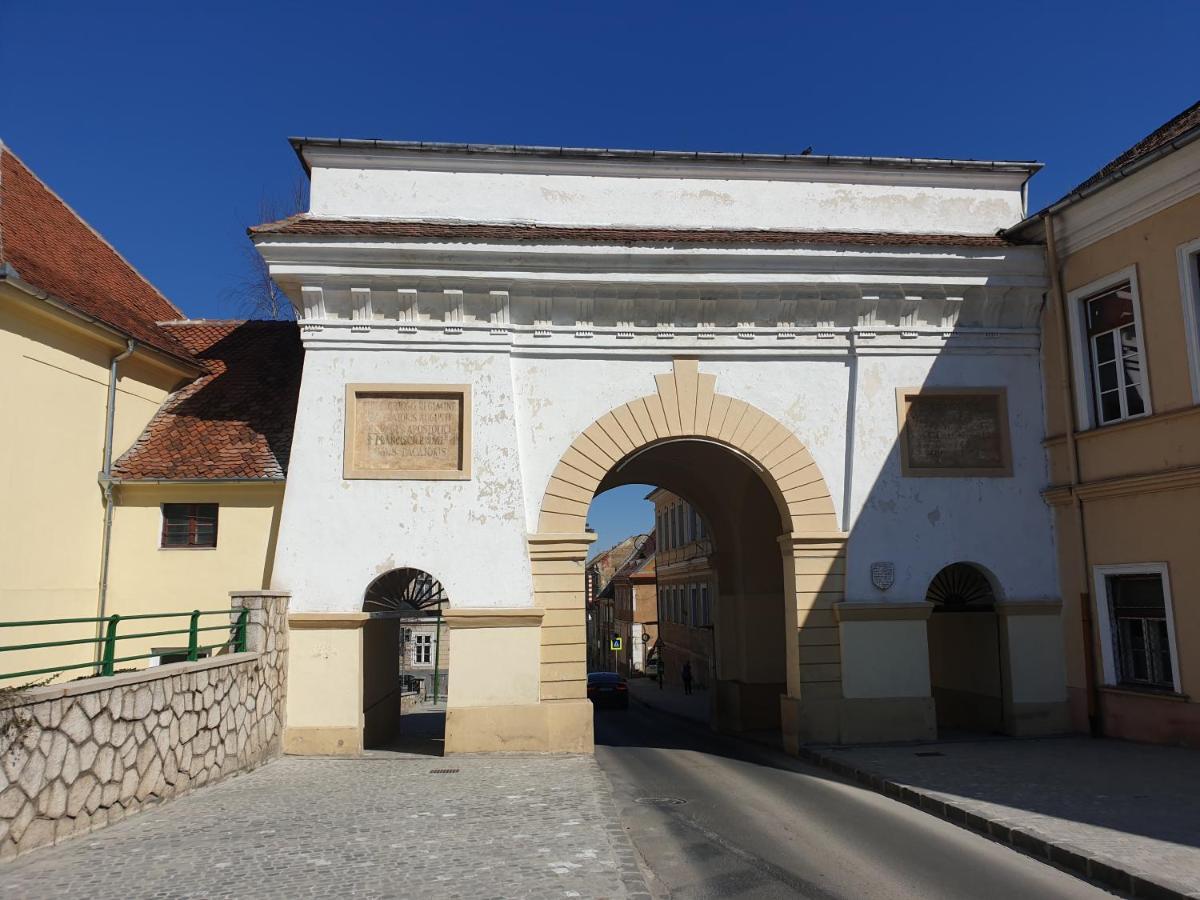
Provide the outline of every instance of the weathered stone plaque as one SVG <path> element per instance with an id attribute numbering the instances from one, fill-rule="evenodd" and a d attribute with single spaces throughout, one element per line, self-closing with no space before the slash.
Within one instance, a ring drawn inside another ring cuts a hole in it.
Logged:
<path id="1" fill-rule="evenodd" d="M 464 479 L 469 477 L 470 429 L 470 394 L 467 385 L 350 385 L 347 389 L 346 435 L 344 469 L 344 478 L 415 479 Z"/>
<path id="2" fill-rule="evenodd" d="M 1011 461 L 1005 392 L 1003 388 L 977 388 L 973 389 L 901 389 L 898 393 L 902 471 L 905 476 L 968 477 L 1011 475 Z"/>

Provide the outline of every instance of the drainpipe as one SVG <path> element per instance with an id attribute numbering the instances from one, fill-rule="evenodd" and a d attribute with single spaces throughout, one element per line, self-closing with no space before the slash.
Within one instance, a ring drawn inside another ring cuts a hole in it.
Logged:
<path id="1" fill-rule="evenodd" d="M 1052 213 L 1043 216 L 1047 250 L 1047 261 L 1051 282 L 1057 326 L 1060 334 L 1060 362 L 1062 370 L 1062 398 L 1068 454 L 1068 469 L 1070 493 L 1080 540 L 1079 550 L 1081 589 L 1079 598 L 1085 669 L 1085 684 L 1089 730 L 1093 738 L 1103 735 L 1103 715 L 1099 695 L 1090 586 L 1090 570 L 1085 519 L 1082 501 L 1078 494 L 1080 466 L 1077 436 L 1078 423 L 1071 363 L 1071 339 L 1066 311 L 1066 296 L 1063 286 L 1061 266 L 1058 255 Z"/>
<path id="2" fill-rule="evenodd" d="M 98 664 L 100 660 L 103 620 L 106 615 L 106 608 L 114 498 L 112 476 L 112 464 L 117 380 L 119 363 L 132 355 L 137 345 L 134 340 L 129 339 L 125 350 L 111 359 L 108 385 L 103 457 L 103 467 L 98 478 L 104 500 L 104 521 L 103 525 L 97 615 L 101 621 L 97 623 L 97 642 L 95 646 L 95 659 Z"/>

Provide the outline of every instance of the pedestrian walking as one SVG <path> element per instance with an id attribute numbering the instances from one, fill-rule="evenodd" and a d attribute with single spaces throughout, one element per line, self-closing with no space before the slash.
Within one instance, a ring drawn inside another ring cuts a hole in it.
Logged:
<path id="1" fill-rule="evenodd" d="M 690 660 L 684 662 L 681 673 L 681 677 L 684 687 L 685 695 L 692 695 L 692 672 Z"/>

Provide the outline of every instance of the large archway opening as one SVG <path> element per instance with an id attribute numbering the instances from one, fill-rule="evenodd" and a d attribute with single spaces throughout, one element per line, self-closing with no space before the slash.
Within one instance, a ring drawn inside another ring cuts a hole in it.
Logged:
<path id="1" fill-rule="evenodd" d="M 693 688 L 707 705 L 710 724 L 726 731 L 778 730 L 780 723 L 780 696 L 787 693 L 785 574 L 778 537 L 790 529 L 765 481 L 762 466 L 729 446 L 711 439 L 684 438 L 664 440 L 638 449 L 613 465 L 598 485 L 597 496 L 622 485 L 652 485 L 653 518 L 634 526 L 654 536 L 654 622 L 646 621 L 646 611 L 618 599 L 615 634 L 635 637 L 652 630 L 655 639 L 648 651 L 651 671 L 673 689 Z M 630 556 L 637 567 L 637 553 Z"/>
<path id="2" fill-rule="evenodd" d="M 780 726 L 785 748 L 795 752 L 801 740 L 837 740 L 843 698 L 839 632 L 835 606 L 845 597 L 845 535 L 840 529 L 828 488 L 818 464 L 789 426 L 747 402 L 716 391 L 716 375 L 699 372 L 696 360 L 675 359 L 670 372 L 654 375 L 657 391 L 612 409 L 578 434 L 562 454 L 547 483 L 538 518 L 538 531 L 529 538 L 535 606 L 542 609 L 540 697 L 577 716 L 584 710 L 568 705 L 587 698 L 585 604 L 593 583 L 582 569 L 587 549 L 596 537 L 585 530 L 589 508 L 596 494 L 624 484 L 656 484 L 695 507 L 711 533 L 717 590 L 712 602 L 714 679 L 713 722 L 728 730 L 750 730 Z"/>
<path id="3" fill-rule="evenodd" d="M 623 557 L 612 561 L 608 587 L 603 584 L 592 610 L 592 642 L 602 650 L 616 637 L 619 651 L 592 655 L 592 668 L 609 667 L 633 679 L 662 680 L 659 690 L 694 695 L 688 708 L 722 731 L 779 731 L 781 696 L 787 693 L 787 633 L 785 567 L 778 538 L 789 526 L 767 484 L 765 471 L 751 458 L 711 438 L 666 439 L 637 449 L 609 468 L 594 494 L 602 506 L 613 489 L 633 484 L 650 503 L 638 504 L 624 523 L 630 537 L 611 532 Z"/>
<path id="4" fill-rule="evenodd" d="M 376 577 L 365 589 L 362 610 L 369 616 L 363 626 L 362 653 L 363 742 L 366 749 L 385 749 L 441 756 L 444 744 L 445 720 L 444 699 L 447 691 L 449 668 L 449 647 L 443 617 L 449 601 L 442 584 L 429 573 L 409 566 L 390 570 Z"/>

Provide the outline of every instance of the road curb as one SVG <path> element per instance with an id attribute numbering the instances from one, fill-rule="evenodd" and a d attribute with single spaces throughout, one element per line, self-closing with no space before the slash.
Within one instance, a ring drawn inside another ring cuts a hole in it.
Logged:
<path id="1" fill-rule="evenodd" d="M 842 761 L 821 750 L 802 745 L 797 752 L 798 758 L 828 770 L 885 796 L 1006 845 L 1017 851 L 1067 871 L 1083 879 L 1134 898 L 1150 898 L 1154 900 L 1186 900 L 1200 896 L 1200 891 L 1193 888 L 1182 888 L 1120 865 L 1115 859 L 1098 857 L 1069 843 L 1052 839 L 1035 832 L 1005 824 L 1002 820 L 983 816 L 927 791 L 920 790 Z"/>
<path id="2" fill-rule="evenodd" d="M 1182 887 L 1146 873 L 1122 866 L 1118 860 L 1097 856 L 1067 842 L 1056 840 L 1030 830 L 1011 826 L 998 819 L 985 817 L 943 798 L 840 760 L 827 751 L 801 744 L 795 757 L 824 769 L 899 802 L 1010 847 L 1018 852 L 1066 871 L 1082 879 L 1139 900 L 1195 900 L 1200 897 L 1200 888 Z M 636 701 L 659 712 L 690 723 L 704 726 L 702 722 L 631 694 Z M 762 742 L 749 740 L 761 746 L 771 746 Z"/>

